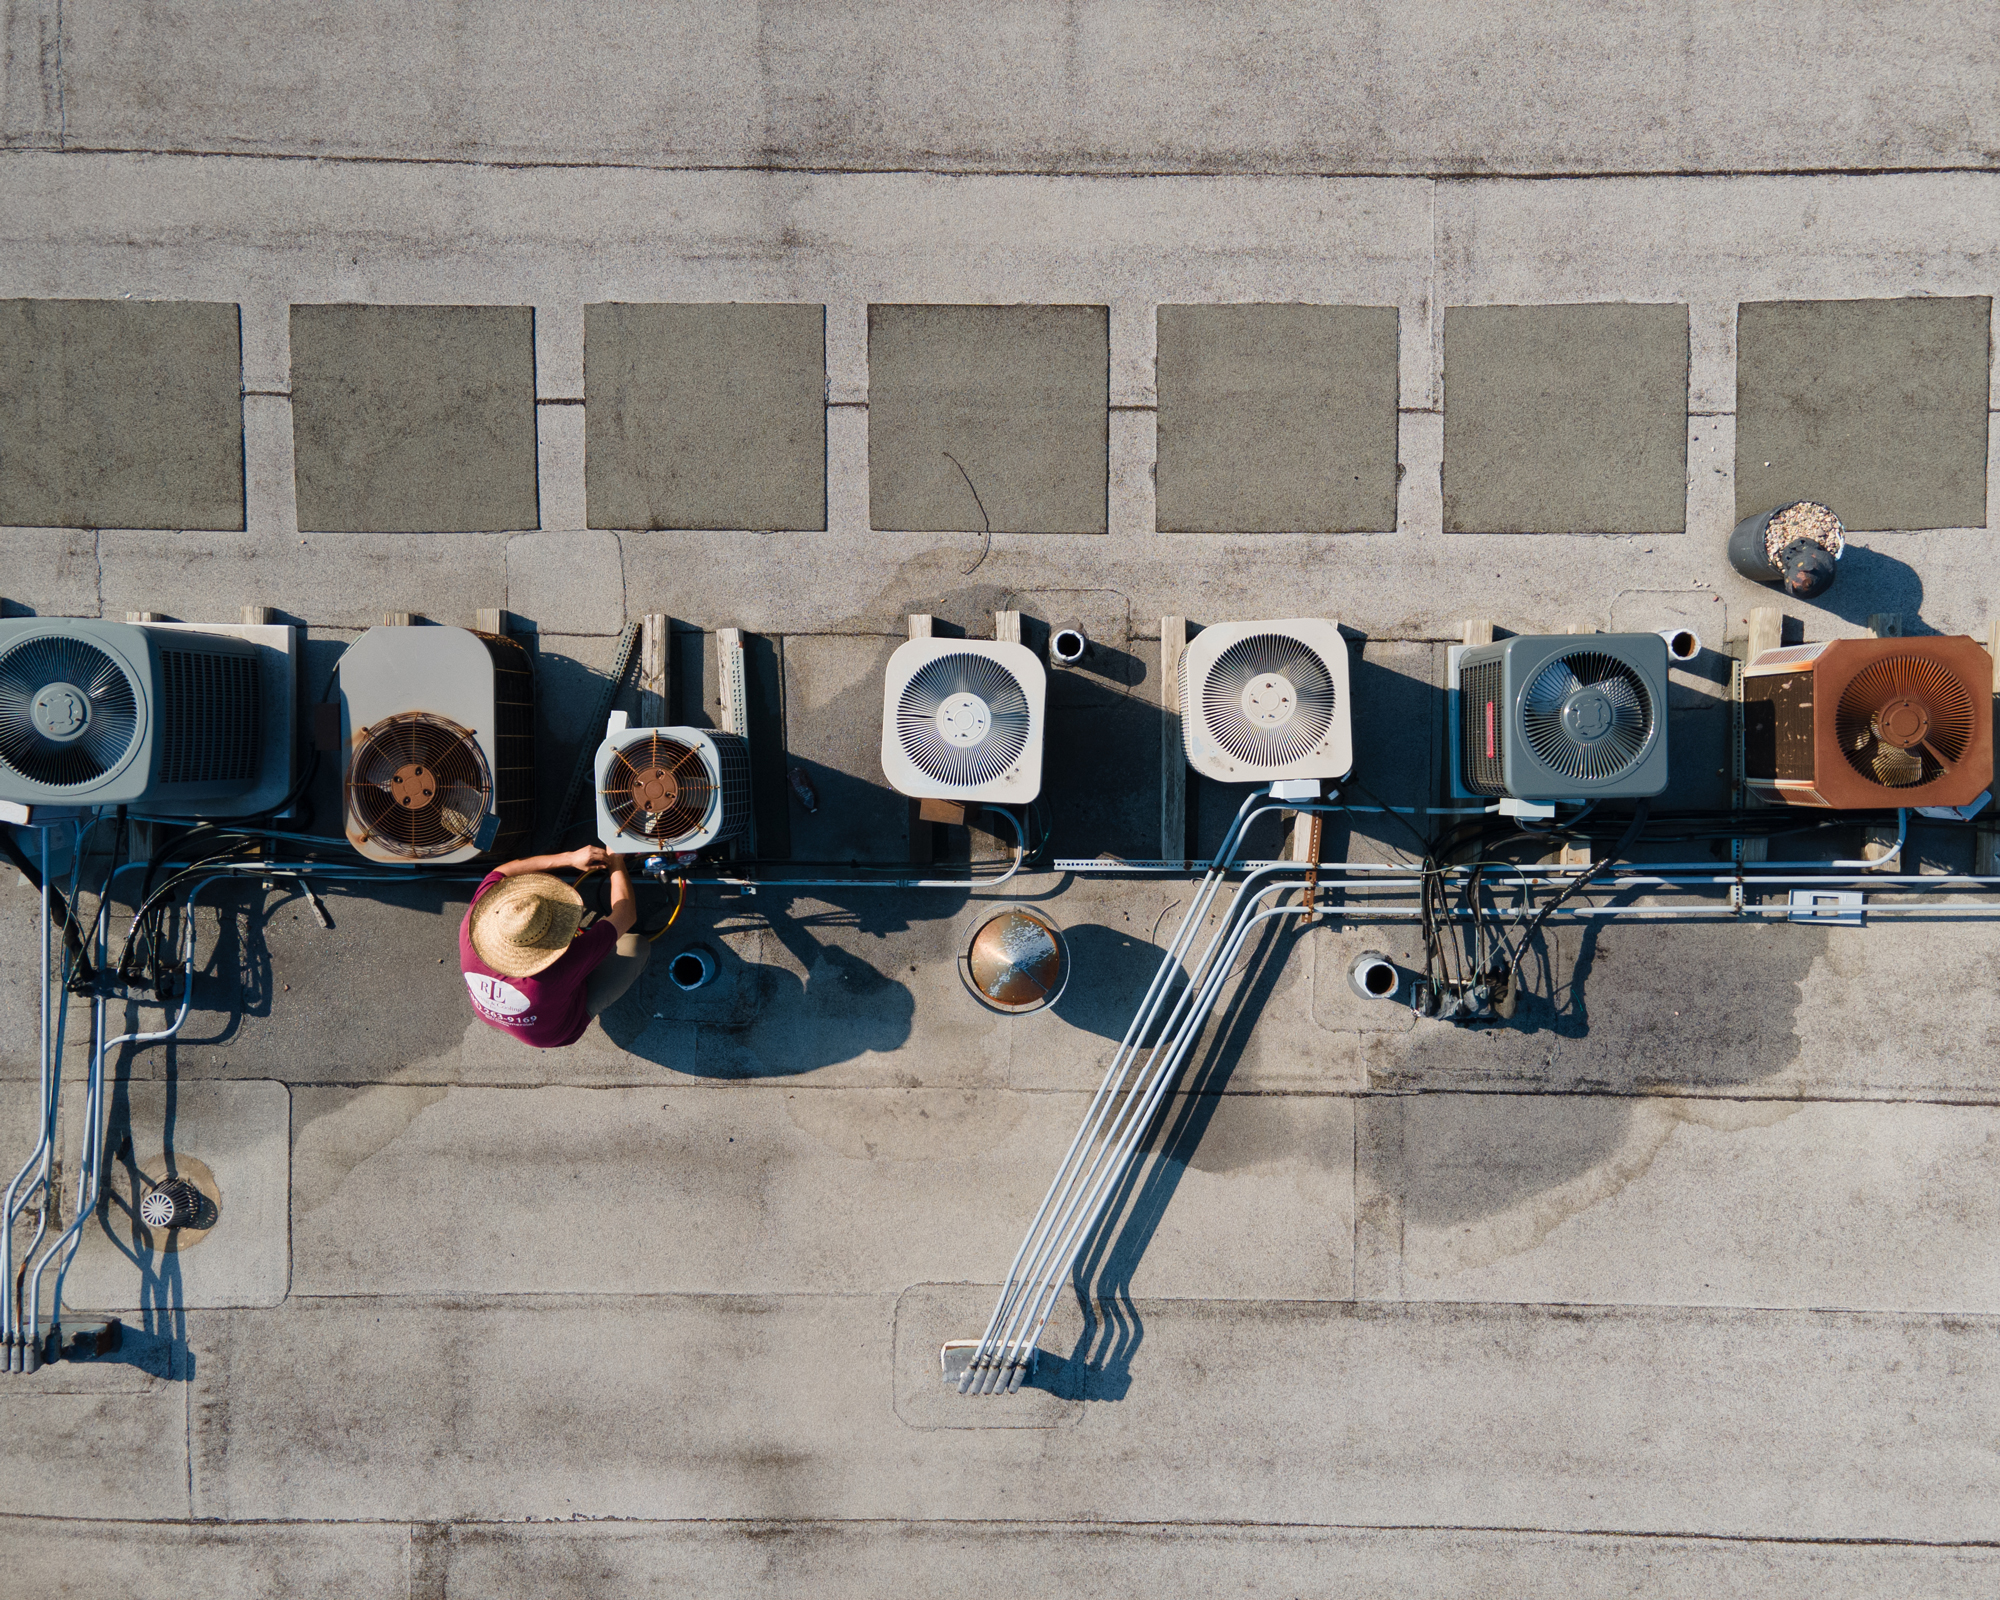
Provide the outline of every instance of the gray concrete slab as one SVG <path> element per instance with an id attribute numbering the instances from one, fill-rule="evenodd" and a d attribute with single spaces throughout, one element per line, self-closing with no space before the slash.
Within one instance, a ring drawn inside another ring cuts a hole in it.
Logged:
<path id="1" fill-rule="evenodd" d="M 237 305 L 127 300 L 0 300 L 0 524 L 37 527 L 242 529 L 245 525 L 241 340 Z"/>
<path id="2" fill-rule="evenodd" d="M 91 532 L 67 529 L 0 529 L 0 563 L 9 575 L 0 596 L 0 615 L 96 615 L 98 608 L 98 536 Z"/>
<path id="3" fill-rule="evenodd" d="M 24 1590 L 62 1600 L 81 1600 L 110 1586 L 134 1595 L 196 1593 L 222 1600 L 257 1600 L 275 1594 L 339 1593 L 360 1600 L 409 1600 L 412 1531 L 396 1524 L 343 1527 L 306 1523 L 239 1527 L 12 1517 L 0 1523 L 0 1561 Z"/>
<path id="4" fill-rule="evenodd" d="M 626 597 L 621 552 L 617 535 L 572 530 L 518 535 L 506 541 L 508 609 L 527 627 L 550 635 L 617 635 L 626 620 Z M 650 607 L 641 603 L 634 615 L 643 615 Z"/>
<path id="5" fill-rule="evenodd" d="M 1357 1148 L 1368 1154 L 1356 1184 L 1382 1202 L 1401 1247 L 1382 1269 L 1406 1298 L 1614 1304 L 1726 1305 L 1922 1309 L 1990 1315 L 2000 1302 L 1987 1235 L 2000 1219 L 1993 1201 L 1992 1108 L 1544 1096 L 1524 1097 L 1426 1095 L 1364 1099 Z"/>
<path id="6" fill-rule="evenodd" d="M 525 306 L 299 305 L 291 307 L 291 375 L 299 526 L 306 531 L 376 533 L 514 531 L 538 527 L 533 310 Z"/>
<path id="7" fill-rule="evenodd" d="M 586 461 L 590 526 L 612 528 L 824 529 L 826 525 L 826 411 L 825 306 L 812 305 L 644 305 L 609 303 L 585 307 Z"/>
<path id="8" fill-rule="evenodd" d="M 1447 382 L 1444 433 L 1444 527 L 1451 533 L 1672 533 L 1684 531 L 1688 340 L 1687 310 L 1677 305 L 1450 306 L 1443 317 Z"/>
<path id="9" fill-rule="evenodd" d="M 784 1524 L 454 1528 L 448 1538 L 448 1592 L 456 1600 L 500 1600 L 529 1591 L 552 1600 L 584 1600 L 608 1586 L 624 1593 L 696 1591 L 772 1597 L 801 1592 L 855 1600 L 891 1589 L 988 1599 L 1074 1587 L 1081 1592 L 1309 1594 L 1336 1600 L 1428 1600 L 1439 1594 L 1536 1594 L 1554 1600 L 1587 1600 L 1628 1587 L 1675 1600 L 1869 1600 L 1884 1594 L 1970 1595 L 1991 1584 L 2000 1561 L 1988 1550 L 1582 1536 L 1536 1533 L 1305 1528 L 1253 1529 L 1226 1525 L 976 1522 L 874 1528 L 845 1523 L 800 1521 Z"/>
<path id="10" fill-rule="evenodd" d="M 886 530 L 991 530 L 1006 533 L 1102 533 L 1107 527 L 1109 312 L 1101 306 L 904 305 L 871 305 L 868 329 L 870 523 Z"/>
<path id="11" fill-rule="evenodd" d="M 1396 524 L 1397 313 L 1394 307 L 1282 305 L 1160 306 L 1158 313 L 1158 527 L 1169 532 L 1338 532 L 1393 529 Z"/>
<path id="12" fill-rule="evenodd" d="M 126 610 L 154 610 L 185 621 L 234 621 L 242 603 L 264 604 L 310 622 L 315 629 L 359 630 L 380 624 L 387 611 L 407 611 L 456 626 L 471 626 L 479 607 L 507 605 L 507 537 L 499 534 L 435 534 L 417 538 L 402 535 L 262 533 L 234 537 L 193 533 L 106 532 L 98 537 L 100 606 L 104 615 L 120 619 Z"/>
<path id="13" fill-rule="evenodd" d="M 1986 525 L 1991 301 L 1990 297 L 1756 302 L 1738 307 L 1736 513 L 1739 519 L 1801 498 L 1826 502 L 1855 531 Z"/>
<path id="14" fill-rule="evenodd" d="M 893 1298 L 852 1296 L 295 1300 L 276 1312 L 210 1314 L 194 1326 L 194 1514 L 231 1520 L 312 1516 L 434 1520 L 590 1516 L 926 1518 L 982 1503 L 1002 1480 L 1015 1517 L 1528 1527 L 1981 1542 L 1993 1536 L 1991 1340 L 1977 1320 L 1839 1313 L 1502 1308 L 1137 1300 L 1078 1356 L 1091 1372 L 1082 1422 L 1069 1429 L 912 1429 L 893 1413 Z M 911 1353 L 935 1373 L 936 1350 Z"/>
<path id="15" fill-rule="evenodd" d="M 272 17 L 244 27 L 214 0 L 133 21 L 104 3 L 66 7 L 65 87 L 70 138 L 90 146 L 481 160 L 1070 171 L 1653 172 L 1984 166 L 2000 137 L 1977 91 L 2000 70 L 2000 54 L 1948 4 L 1913 3 L 1874 23 L 1833 22 L 1796 49 L 1792 12 L 1748 15 L 1718 0 L 1674 10 L 1568 20 L 1522 5 L 1494 14 L 1459 2 L 1368 5 L 1339 17 L 1271 13 L 1244 0 L 1190 14 L 1136 11 L 1122 0 L 1028 10 L 992 34 L 988 14 L 963 0 L 919 17 L 892 3 L 855 8 L 830 31 L 815 8 L 668 7 L 634 30 L 603 0 L 565 0 L 545 30 L 539 12 L 447 12 L 408 29 L 388 6 L 364 4 L 304 39 Z M 608 52 L 633 68 L 608 82 L 599 67 Z"/>
<path id="16" fill-rule="evenodd" d="M 0 1457 L 0 1491 L 12 1517 L 71 1517 L 81 1506 L 110 1519 L 181 1519 L 189 1516 L 186 1386 L 181 1380 L 147 1376 L 131 1365 L 102 1368 L 63 1363 L 0 1380 L 0 1423 L 11 1443 Z"/>
<path id="17" fill-rule="evenodd" d="M 255 1080 L 225 1083 L 125 1082 L 112 1089 L 106 1121 L 108 1148 L 117 1153 L 107 1172 L 107 1193 L 84 1232 L 64 1290 L 65 1306 L 96 1312 L 145 1312 L 157 1316 L 187 1309 L 275 1306 L 287 1296 L 290 1277 L 290 1096 L 283 1084 Z M 180 1157 L 194 1157 L 214 1179 L 214 1213 L 202 1237 L 170 1250 L 137 1220 L 137 1206 L 155 1177 L 177 1168 Z M 71 1130 L 82 1127 L 81 1085 L 72 1085 L 66 1114 Z M 80 1154 L 72 1143 L 67 1157 L 73 1171 Z"/>
<path id="18" fill-rule="evenodd" d="M 910 803 L 890 787 L 881 769 L 880 751 L 885 668 L 900 639 L 850 634 L 846 636 L 797 636 L 786 639 L 783 657 L 787 714 L 785 764 L 802 769 L 815 795 L 818 810 L 808 814 L 801 803 L 792 799 L 791 832 L 794 859 L 802 861 L 907 863 L 910 859 Z"/>
<path id="19" fill-rule="evenodd" d="M 883 1088 L 819 1090 L 810 1080 L 755 1089 L 683 1084 L 674 1088 L 497 1090 L 384 1087 L 300 1090 L 293 1209 L 297 1291 L 303 1295 L 578 1293 L 891 1293 L 912 1281 L 1004 1269 L 1089 1101 L 1085 1095 Z M 1155 1170 L 1112 1224 L 1118 1280 L 1131 1294 L 1338 1299 L 1349 1293 L 1353 1138 L 1350 1102 L 1340 1098 L 1233 1096 L 1168 1106 Z M 1254 1238 L 1241 1228 L 1246 1211 L 1260 1218 Z"/>

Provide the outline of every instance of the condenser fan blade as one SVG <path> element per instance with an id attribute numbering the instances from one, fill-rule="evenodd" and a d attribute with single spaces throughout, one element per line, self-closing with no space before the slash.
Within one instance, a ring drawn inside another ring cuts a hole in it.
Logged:
<path id="1" fill-rule="evenodd" d="M 1009 669 L 991 658 L 967 653 L 935 658 L 913 674 L 899 695 L 896 716 L 897 734 L 904 752 L 916 767 L 934 781 L 959 787 L 973 787 L 994 781 L 1007 772 L 1021 756 L 1031 730 L 1032 715 L 1026 695 Z"/>
<path id="2" fill-rule="evenodd" d="M 1317 652 L 1297 638 L 1268 632 L 1241 639 L 1218 655 L 1201 689 L 1202 717 L 1208 733 L 1232 759 L 1247 766 L 1280 767 L 1309 755 L 1325 739 L 1334 717 L 1336 694 L 1331 674 Z"/>
<path id="3" fill-rule="evenodd" d="M 1598 651 L 1577 651 L 1548 662 L 1533 675 L 1522 698 L 1522 731 L 1537 759 L 1550 770 L 1571 781 L 1595 783 L 1610 781 L 1629 769 L 1644 751 L 1655 726 L 1653 704 L 1642 680 L 1627 663 Z"/>
<path id="4" fill-rule="evenodd" d="M 105 651 L 84 640 L 55 635 L 30 638 L 0 656 L 0 763 L 31 781 L 55 787 L 76 787 L 97 780 L 112 770 L 129 752 L 138 731 L 137 693 L 121 667 Z"/>
<path id="5" fill-rule="evenodd" d="M 350 813 L 364 833 L 409 859 L 424 859 L 473 845 L 489 805 L 492 790 L 489 769 L 473 735 L 445 719 L 426 713 L 406 713 L 366 728 L 350 764 L 346 787 Z"/>

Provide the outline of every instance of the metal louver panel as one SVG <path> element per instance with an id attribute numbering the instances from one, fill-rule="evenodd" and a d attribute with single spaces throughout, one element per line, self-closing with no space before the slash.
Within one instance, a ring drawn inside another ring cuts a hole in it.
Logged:
<path id="1" fill-rule="evenodd" d="M 1656 713 L 1648 690 L 1637 672 L 1623 661 L 1594 650 L 1576 650 L 1554 658 L 1536 671 L 1522 696 L 1521 730 L 1533 754 L 1550 770 L 1569 780 L 1598 783 L 1614 779 L 1637 762 L 1653 732 Z"/>
<path id="2" fill-rule="evenodd" d="M 1503 664 L 1497 659 L 1461 669 L 1459 685 L 1460 744 L 1462 753 L 1461 778 L 1466 788 L 1476 794 L 1499 795 L 1504 793 L 1506 722 L 1503 700 Z"/>
<path id="3" fill-rule="evenodd" d="M 137 691 L 123 669 L 106 652 L 85 641 L 57 636 L 30 638 L 0 656 L 0 764 L 29 781 L 54 787 L 75 787 L 90 783 L 114 769 L 130 750 L 139 726 Z"/>
<path id="4" fill-rule="evenodd" d="M 159 781 L 165 785 L 245 781 L 254 779 L 260 766 L 261 683 L 257 663 L 249 657 L 167 647 L 160 650 L 162 703 Z"/>
<path id="5" fill-rule="evenodd" d="M 939 657 L 920 668 L 903 688 L 896 708 L 895 723 L 899 744 L 911 763 L 933 781 L 967 787 L 989 783 L 1009 771 L 1021 757 L 1027 745 L 1032 719 L 1028 699 L 1011 671 L 987 656 L 964 653 Z"/>
<path id="6" fill-rule="evenodd" d="M 1326 737 L 1334 715 L 1336 696 L 1332 678 L 1319 654 L 1301 641 L 1282 634 L 1265 633 L 1238 640 L 1218 657 L 1201 688 L 1201 713 L 1206 731 L 1231 758 L 1247 766 L 1278 767 L 1298 760 L 1313 751 Z"/>

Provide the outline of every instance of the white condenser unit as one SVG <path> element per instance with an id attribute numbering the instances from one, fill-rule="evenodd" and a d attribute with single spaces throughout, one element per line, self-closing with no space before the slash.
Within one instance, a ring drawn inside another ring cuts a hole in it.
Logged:
<path id="1" fill-rule="evenodd" d="M 346 835 L 356 850 L 371 859 L 389 863 L 452 864 L 487 854 L 518 854 L 528 841 L 533 819 L 533 673 L 527 651 L 511 638 L 456 628 L 418 625 L 374 627 L 343 654 L 337 672 L 345 766 L 343 788 Z"/>
<path id="2" fill-rule="evenodd" d="M 626 713 L 616 712 L 594 759 L 599 841 L 611 852 L 694 851 L 742 837 L 750 820 L 752 804 L 748 742 L 733 733 L 684 727 L 632 728 L 624 725 Z"/>
<path id="3" fill-rule="evenodd" d="M 146 625 L 86 619 L 35 618 L 0 621 L 0 801 L 31 807 L 173 806 L 182 814 L 230 814 L 230 804 L 259 790 L 269 737 L 268 718 L 289 708 L 268 706 L 258 646 L 243 639 L 175 625 Z"/>
<path id="4" fill-rule="evenodd" d="M 1046 694 L 1046 671 L 1034 653 L 1018 643 L 916 638 L 896 648 L 887 668 L 881 750 L 883 771 L 894 790 L 914 798 L 1024 804 L 1037 798 L 1041 786 Z"/>
<path id="5" fill-rule="evenodd" d="M 1225 783 L 1342 779 L 1353 765 L 1347 645 L 1334 621 L 1321 618 L 1219 624 L 1203 629 L 1184 649 L 1180 670 L 1182 735 L 1189 765 L 1200 774 Z"/>

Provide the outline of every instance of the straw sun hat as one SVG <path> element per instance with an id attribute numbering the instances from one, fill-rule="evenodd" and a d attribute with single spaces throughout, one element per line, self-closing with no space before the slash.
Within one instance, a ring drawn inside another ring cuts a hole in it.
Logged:
<path id="1" fill-rule="evenodd" d="M 568 947 L 582 920 L 583 902 L 576 890 L 550 874 L 528 873 L 504 879 L 480 897 L 471 910 L 471 939 L 479 959 L 495 972 L 506 977 L 530 977 L 554 963 Z"/>

